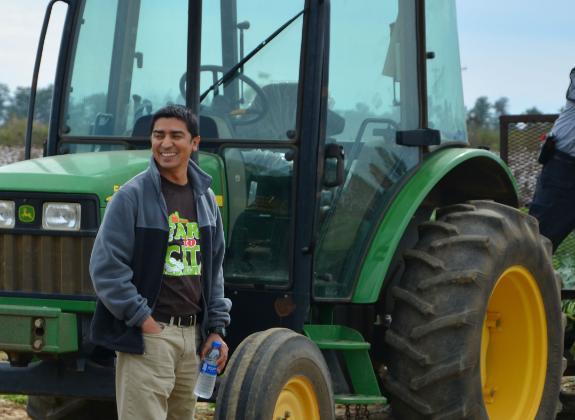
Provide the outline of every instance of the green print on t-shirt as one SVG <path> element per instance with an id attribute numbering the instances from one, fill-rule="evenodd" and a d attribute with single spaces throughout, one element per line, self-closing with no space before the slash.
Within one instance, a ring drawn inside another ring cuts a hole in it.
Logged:
<path id="1" fill-rule="evenodd" d="M 164 275 L 173 276 L 192 276 L 201 274 L 201 263 L 198 258 L 200 250 L 199 237 L 199 230 L 197 222 L 190 222 L 186 219 L 180 217 L 177 211 L 169 215 L 169 243 L 166 255 L 164 269 Z"/>

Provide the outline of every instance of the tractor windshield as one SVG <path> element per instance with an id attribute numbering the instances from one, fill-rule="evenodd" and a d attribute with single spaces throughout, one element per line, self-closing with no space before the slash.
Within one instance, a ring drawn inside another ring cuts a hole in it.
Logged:
<path id="1" fill-rule="evenodd" d="M 82 2 L 80 24 L 76 25 L 67 91 L 64 101 L 64 114 L 60 132 L 62 140 L 58 153 L 123 149 L 129 146 L 125 139 L 148 136 L 150 125 L 137 121 L 168 103 L 185 103 L 179 87 L 182 76 L 186 73 L 188 29 L 188 0 L 170 0 L 170 7 L 166 7 L 165 3 L 152 0 L 100 0 Z M 99 139 L 107 142 L 98 144 Z M 141 147 L 148 147 L 147 141 Z"/>
<path id="2" fill-rule="evenodd" d="M 274 2 L 273 8 L 267 0 L 238 0 L 234 1 L 211 1 L 203 3 L 203 14 L 200 80 L 201 103 L 200 114 L 204 123 L 204 138 L 282 140 L 293 138 L 295 128 L 303 18 L 303 1 Z M 225 9 L 234 3 L 236 8 Z"/>
<path id="3" fill-rule="evenodd" d="M 189 0 L 171 0 L 169 5 L 153 0 L 100 0 L 80 2 L 80 24 L 75 27 L 60 133 L 59 153 L 124 149 L 130 147 L 147 147 L 145 140 L 149 132 L 150 115 L 159 108 L 171 103 L 185 104 L 187 85 L 188 45 L 198 47 L 189 31 Z M 271 6 L 263 0 L 204 1 L 202 9 L 200 92 L 206 92 L 201 98 L 200 122 L 203 137 L 209 139 L 247 139 L 286 140 L 294 136 L 303 18 L 303 1 L 281 2 Z"/>

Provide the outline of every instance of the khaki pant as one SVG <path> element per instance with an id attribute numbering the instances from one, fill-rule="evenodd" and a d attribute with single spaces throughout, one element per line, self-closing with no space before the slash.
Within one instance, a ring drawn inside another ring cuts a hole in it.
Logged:
<path id="1" fill-rule="evenodd" d="M 164 329 L 158 334 L 143 334 L 145 354 L 139 355 L 117 352 L 116 371 L 116 395 L 119 420 L 130 420 L 193 419 L 195 410 L 196 398 L 193 391 L 199 372 L 199 361 L 195 350 L 200 344 L 200 336 L 198 327 L 180 327 L 163 324 Z"/>

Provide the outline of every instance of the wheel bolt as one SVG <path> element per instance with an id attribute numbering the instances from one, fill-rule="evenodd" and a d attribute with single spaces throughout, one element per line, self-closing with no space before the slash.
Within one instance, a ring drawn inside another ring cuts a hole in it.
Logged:
<path id="1" fill-rule="evenodd" d="M 483 394 L 485 403 L 493 403 L 496 392 L 496 387 L 488 386 L 490 387 L 484 387 L 483 390 Z"/>

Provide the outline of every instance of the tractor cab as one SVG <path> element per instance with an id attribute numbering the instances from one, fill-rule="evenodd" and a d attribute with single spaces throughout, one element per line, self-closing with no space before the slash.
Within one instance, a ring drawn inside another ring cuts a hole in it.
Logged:
<path id="1" fill-rule="evenodd" d="M 47 146 L 47 155 L 148 149 L 151 113 L 167 104 L 188 104 L 199 116 L 202 151 L 216 154 L 221 160 L 221 202 L 226 224 L 227 249 L 224 274 L 229 293 L 236 293 L 234 319 L 248 318 L 253 332 L 279 323 L 299 330 L 308 313 L 311 299 L 349 301 L 353 297 L 359 266 L 382 213 L 400 184 L 419 164 L 428 145 L 451 141 L 466 142 L 454 1 L 294 1 L 277 3 L 260 0 L 229 0 L 202 2 L 172 0 L 169 5 L 151 0 L 68 1 L 69 12 L 57 78 L 58 87 Z M 267 309 L 269 316 L 255 315 Z M 237 341 L 247 332 L 243 327 Z M 285 308 L 278 312 L 279 301 Z"/>

